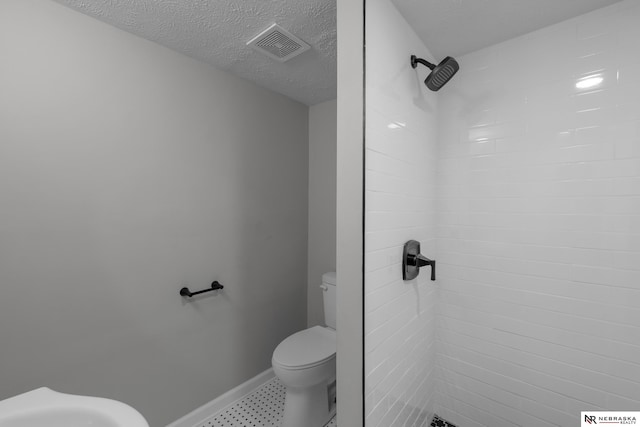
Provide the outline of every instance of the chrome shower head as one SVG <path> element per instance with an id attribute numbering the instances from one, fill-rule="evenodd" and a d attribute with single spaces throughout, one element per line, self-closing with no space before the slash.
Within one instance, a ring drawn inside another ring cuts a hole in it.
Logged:
<path id="1" fill-rule="evenodd" d="M 432 70 L 423 83 L 432 91 L 437 91 L 443 87 L 457 72 L 459 69 L 459 65 L 455 59 L 448 56 L 437 65 L 435 65 L 423 59 L 418 58 L 414 55 L 411 55 L 411 64 L 412 68 L 416 68 L 419 62 Z"/>

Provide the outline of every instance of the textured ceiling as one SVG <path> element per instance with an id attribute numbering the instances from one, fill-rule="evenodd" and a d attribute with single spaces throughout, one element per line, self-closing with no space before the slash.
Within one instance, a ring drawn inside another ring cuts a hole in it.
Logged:
<path id="1" fill-rule="evenodd" d="M 244 78 L 308 105 L 336 98 L 336 0 L 53 0 L 59 3 L 144 38 L 151 40 Z M 246 46 L 246 42 L 273 23 L 277 23 L 310 45 L 310 50 L 284 63 L 280 63 Z"/>
<path id="2" fill-rule="evenodd" d="M 71 8 L 127 31 L 184 53 L 306 104 L 311 105 L 336 97 L 336 0 L 53 0 Z M 438 59 L 448 55 L 459 56 L 614 3 L 619 0 L 392 0 L 399 10 Z M 312 46 L 310 50 L 284 63 L 280 63 L 261 54 L 246 46 L 246 42 L 273 23 L 277 23 Z"/>
<path id="3" fill-rule="evenodd" d="M 617 2 L 618 0 L 391 0 L 438 60 L 446 56 L 459 56 L 527 33 L 562 21 Z"/>

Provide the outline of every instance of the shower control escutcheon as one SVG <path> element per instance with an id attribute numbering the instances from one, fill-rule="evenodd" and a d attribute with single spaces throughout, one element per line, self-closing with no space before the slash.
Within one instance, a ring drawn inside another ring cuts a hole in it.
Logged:
<path id="1" fill-rule="evenodd" d="M 425 257 L 420 254 L 420 242 L 413 240 L 411 240 L 405 243 L 403 253 L 403 281 L 411 280 L 417 277 L 419 273 L 420 267 L 431 266 L 431 280 L 436 281 L 436 261 Z"/>

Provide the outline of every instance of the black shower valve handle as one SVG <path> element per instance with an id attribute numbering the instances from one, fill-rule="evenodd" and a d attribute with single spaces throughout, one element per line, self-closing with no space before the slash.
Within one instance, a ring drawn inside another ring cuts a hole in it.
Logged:
<path id="1" fill-rule="evenodd" d="M 431 259 L 427 258 L 421 254 L 416 255 L 409 254 L 407 257 L 407 261 L 409 265 L 420 267 L 431 266 L 431 275 L 430 280 L 435 281 L 435 275 L 436 261 Z"/>
<path id="2" fill-rule="evenodd" d="M 403 280 L 407 281 L 414 279 L 418 276 L 420 268 L 426 266 L 431 266 L 431 275 L 430 279 L 435 282 L 436 278 L 436 261 L 425 257 L 420 252 L 420 243 L 414 240 L 410 240 L 405 243 L 403 250 L 403 256 L 402 260 L 403 266 Z"/>
<path id="3" fill-rule="evenodd" d="M 434 260 L 429 259 L 420 254 L 418 256 L 418 263 L 420 267 L 429 265 L 430 267 L 431 265 L 431 275 L 430 280 L 432 281 L 436 281 L 435 277 L 436 261 Z"/>

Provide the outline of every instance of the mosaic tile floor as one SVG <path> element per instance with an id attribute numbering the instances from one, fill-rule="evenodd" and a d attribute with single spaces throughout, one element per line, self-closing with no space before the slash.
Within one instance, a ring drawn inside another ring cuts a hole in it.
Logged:
<path id="1" fill-rule="evenodd" d="M 445 420 L 441 419 L 438 415 L 434 415 L 430 425 L 432 427 L 457 427 L 453 424 L 452 424 Z"/>
<path id="2" fill-rule="evenodd" d="M 285 388 L 276 377 L 242 399 L 236 402 L 194 427 L 280 427 L 283 414 L 285 398 Z M 335 417 L 324 427 L 337 427 L 337 422 Z"/>

